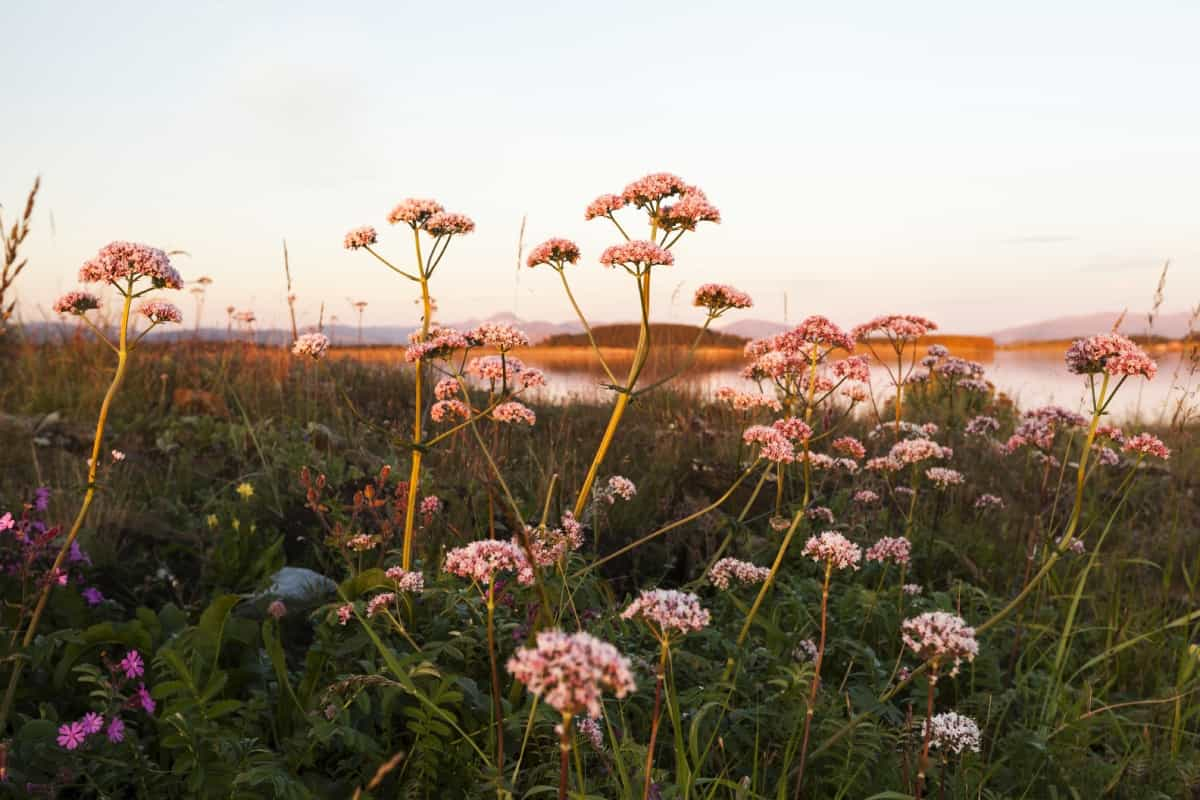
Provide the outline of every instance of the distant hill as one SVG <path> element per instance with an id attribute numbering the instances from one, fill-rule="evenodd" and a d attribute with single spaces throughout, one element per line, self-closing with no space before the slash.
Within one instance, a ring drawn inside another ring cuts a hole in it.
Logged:
<path id="1" fill-rule="evenodd" d="M 1109 331 L 1121 316 L 1120 312 L 1111 311 L 1084 315 L 1066 316 L 1003 329 L 990 334 L 998 345 L 1026 342 L 1073 339 Z M 1185 312 L 1162 314 L 1156 318 L 1152 330 L 1148 326 L 1145 312 L 1129 312 L 1125 316 L 1119 332 L 1132 336 L 1155 335 L 1175 339 L 1183 338 L 1187 333 L 1189 314 Z"/>
<path id="2" fill-rule="evenodd" d="M 651 323 L 651 336 L 654 346 L 690 346 L 701 329 L 697 326 L 680 324 Z M 636 323 L 594 326 L 593 333 L 599 346 L 606 347 L 632 348 L 636 346 L 640 328 Z M 717 331 L 708 330 L 701 341 L 701 346 L 739 348 L 745 345 L 747 338 Z M 542 344 L 548 346 L 588 346 L 588 339 L 585 333 L 558 334 L 545 339 Z"/>
<path id="3" fill-rule="evenodd" d="M 788 330 L 789 326 L 782 323 L 756 319 L 740 320 L 722 326 L 718 329 L 724 333 L 749 339 L 757 339 L 775 335 Z"/>

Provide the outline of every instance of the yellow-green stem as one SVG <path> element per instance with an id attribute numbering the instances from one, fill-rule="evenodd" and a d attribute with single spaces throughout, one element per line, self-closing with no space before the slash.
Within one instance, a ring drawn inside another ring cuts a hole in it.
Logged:
<path id="1" fill-rule="evenodd" d="M 104 397 L 99 411 L 87 476 L 87 486 L 81 506 L 71 527 L 46 577 L 46 581 L 35 606 L 22 641 L 22 647 L 27 648 L 32 644 L 42 615 L 55 582 L 54 577 L 59 571 L 87 516 L 96 493 L 96 478 L 99 465 L 105 427 L 112 404 L 126 374 L 129 356 L 128 325 L 133 296 L 131 283 L 124 294 L 117 352 L 118 361 L 113 379 Z M 15 660 L 10 678 L 0 710 L 0 736 L 6 729 L 7 723 L 19 684 L 24 660 Z"/>
<path id="2" fill-rule="evenodd" d="M 402 569 L 410 570 L 417 498 L 419 489 L 422 455 L 420 448 L 422 431 L 422 384 L 423 360 L 418 358 L 415 363 L 414 406 L 414 420 L 408 493 L 404 532 L 402 542 Z M 420 278 L 423 308 L 421 334 L 422 340 L 428 335 L 432 310 L 427 277 L 422 259 L 419 231 L 414 228 L 414 244 Z"/>

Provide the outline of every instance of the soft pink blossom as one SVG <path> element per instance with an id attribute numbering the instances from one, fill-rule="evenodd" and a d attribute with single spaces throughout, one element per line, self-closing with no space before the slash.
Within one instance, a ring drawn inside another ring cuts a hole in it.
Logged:
<path id="1" fill-rule="evenodd" d="M 85 283 L 106 282 L 116 284 L 147 278 L 158 288 L 182 289 L 183 281 L 179 273 L 171 264 L 168 255 L 162 250 L 138 243 L 115 241 L 102 248 L 95 257 L 84 264 L 79 273 L 79 280 Z"/>
<path id="2" fill-rule="evenodd" d="M 159 300 L 150 300 L 142 304 L 138 310 L 140 314 L 155 324 L 166 323 L 182 323 L 182 313 L 178 307 L 171 303 Z"/>
<path id="3" fill-rule="evenodd" d="M 834 569 L 842 570 L 846 569 L 857 570 L 862 556 L 861 548 L 847 539 L 842 534 L 832 531 L 826 531 L 808 539 L 802 551 L 803 555 L 817 562 L 825 562 L 831 564 Z"/>
<path id="4" fill-rule="evenodd" d="M 527 265 L 532 268 L 543 264 L 547 264 L 560 269 L 567 263 L 573 264 L 577 263 L 581 255 L 579 247 L 573 242 L 564 238 L 552 238 L 534 247 L 527 259 Z"/>
<path id="5" fill-rule="evenodd" d="M 602 265 L 610 267 L 620 265 L 635 267 L 639 269 L 659 265 L 665 266 L 674 264 L 674 258 L 673 254 L 653 242 L 641 240 L 634 240 L 611 246 L 603 251 L 599 260 Z"/>
<path id="6" fill-rule="evenodd" d="M 585 213 L 585 220 L 590 220 L 599 217 L 608 216 L 628 204 L 626 200 L 619 195 L 611 194 L 605 194 L 598 197 L 587 206 Z"/>
<path id="7" fill-rule="evenodd" d="M 921 659 L 936 663 L 952 659 L 954 666 L 950 674 L 955 675 L 962 660 L 973 661 L 978 652 L 978 644 L 975 637 L 975 630 L 966 624 L 962 618 L 946 612 L 933 611 L 905 620 L 902 624 L 902 639 L 906 647 Z"/>
<path id="8" fill-rule="evenodd" d="M 388 215 L 387 221 L 392 224 L 405 223 L 415 228 L 421 228 L 431 216 L 444 211 L 444 207 L 436 201 L 429 199 L 408 198 L 400 202 Z"/>
<path id="9" fill-rule="evenodd" d="M 446 572 L 468 579 L 485 586 L 491 583 L 497 572 L 511 572 L 517 575 L 518 582 L 524 585 L 531 585 L 534 580 L 533 570 L 520 546 L 510 541 L 487 539 L 473 542 L 465 546 L 453 549 L 447 553 L 443 568 Z"/>
<path id="10" fill-rule="evenodd" d="M 1165 460 L 1170 458 L 1170 450 L 1160 439 L 1148 433 L 1142 433 L 1127 439 L 1121 449 L 1127 453 L 1135 453 L 1141 456 L 1151 456 Z"/>
<path id="11" fill-rule="evenodd" d="M 699 598 L 694 594 L 672 590 L 655 589 L 643 591 L 620 615 L 624 620 L 639 618 L 651 625 L 660 637 L 669 637 L 673 632 L 682 634 L 701 630 L 709 624 L 711 617 L 710 613 L 700 605 Z"/>
<path id="12" fill-rule="evenodd" d="M 729 309 L 743 309 L 752 307 L 753 303 L 752 298 L 747 294 L 729 285 L 712 283 L 702 285 L 696 290 L 693 300 L 693 306 L 708 308 L 711 313 L 718 314 Z"/>
<path id="13" fill-rule="evenodd" d="M 726 557 L 717 561 L 710 570 L 708 576 L 711 583 L 720 589 L 724 590 L 729 588 L 731 581 L 735 581 L 742 584 L 757 584 L 763 582 L 770 574 L 770 568 L 757 566 L 752 563 L 734 558 Z"/>
<path id="14" fill-rule="evenodd" d="M 359 249 L 377 243 L 378 239 L 377 231 L 371 226 L 363 226 L 351 230 L 344 236 L 344 245 L 345 249 Z"/>
<path id="15" fill-rule="evenodd" d="M 328 337 L 322 333 L 315 332 L 300 335 L 293 344 L 292 353 L 298 356 L 306 356 L 314 360 L 319 360 L 324 357 L 330 344 Z"/>
<path id="16" fill-rule="evenodd" d="M 873 544 L 866 552 L 866 560 L 882 563 L 890 563 L 898 565 L 905 565 L 909 563 L 911 554 L 911 542 L 903 537 L 882 537 Z"/>
<path id="17" fill-rule="evenodd" d="M 493 410 L 490 416 L 497 422 L 509 424 L 520 424 L 532 426 L 536 423 L 536 413 L 521 403 L 514 400 L 497 405 Z"/>
<path id="18" fill-rule="evenodd" d="M 99 308 L 100 302 L 97 296 L 89 292 L 75 290 L 67 293 L 58 299 L 53 305 L 53 309 L 56 313 L 81 315 L 91 310 Z"/>
<path id="19" fill-rule="evenodd" d="M 473 232 L 476 224 L 468 217 L 460 213 L 448 212 L 439 212 L 431 215 L 425 220 L 424 227 L 427 232 L 435 237 L 465 234 Z"/>
<path id="20" fill-rule="evenodd" d="M 611 691 L 618 699 L 623 698 L 636 689 L 629 662 L 615 647 L 584 632 L 569 634 L 556 630 L 547 630 L 538 634 L 535 647 L 519 648 L 507 664 L 507 671 L 533 694 L 564 715 L 585 714 L 592 718 L 599 718 L 602 712 L 601 699 L 604 691 Z"/>
<path id="21" fill-rule="evenodd" d="M 398 566 L 393 566 L 385 571 L 386 577 L 395 583 L 397 590 L 404 592 L 419 593 L 424 590 L 424 577 L 421 572 L 406 570 Z"/>

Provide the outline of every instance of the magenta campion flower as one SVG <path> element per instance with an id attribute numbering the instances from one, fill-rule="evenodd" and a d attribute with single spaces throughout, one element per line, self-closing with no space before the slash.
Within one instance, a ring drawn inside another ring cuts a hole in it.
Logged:
<path id="1" fill-rule="evenodd" d="M 140 684 L 135 693 L 137 702 L 147 714 L 153 714 L 156 708 L 156 704 L 144 684 Z"/>
<path id="2" fill-rule="evenodd" d="M 142 277 L 149 278 L 157 288 L 182 289 L 183 281 L 179 273 L 171 264 L 168 255 L 162 250 L 138 243 L 115 241 L 102 248 L 95 257 L 85 263 L 79 272 L 79 280 L 85 283 L 106 282 L 115 284 L 119 281 L 135 281 Z"/>
<path id="3" fill-rule="evenodd" d="M 101 731 L 104 726 L 104 718 L 99 714 L 95 712 L 87 712 L 80 721 L 85 736 L 90 736 Z"/>
<path id="4" fill-rule="evenodd" d="M 732 581 L 744 584 L 755 584 L 763 582 L 770 574 L 770 568 L 757 566 L 750 562 L 739 560 L 730 556 L 717 561 L 710 570 L 708 576 L 711 583 L 718 588 L 724 590 L 728 589 Z"/>
<path id="5" fill-rule="evenodd" d="M 937 323 L 923 317 L 912 315 L 882 315 L 854 328 L 851 333 L 853 338 L 860 341 L 874 335 L 881 334 L 891 339 L 900 340 L 913 340 L 918 338 L 938 329 Z"/>
<path id="6" fill-rule="evenodd" d="M 555 237 L 540 244 L 533 249 L 527 259 L 527 266 L 532 268 L 545 263 L 560 270 L 567 263 L 576 264 L 581 256 L 580 248 L 573 242 L 565 238 Z"/>
<path id="7" fill-rule="evenodd" d="M 114 717 L 109 723 L 106 731 L 106 735 L 109 741 L 113 743 L 119 743 L 124 740 L 125 732 L 125 725 L 122 719 L 118 717 Z"/>
<path id="8" fill-rule="evenodd" d="M 942 661 L 952 660 L 954 665 L 950 675 L 956 675 L 962 660 L 973 661 L 978 652 L 978 645 L 973 628 L 967 625 L 963 619 L 947 612 L 933 611 L 905 620 L 902 624 L 902 638 L 905 646 L 922 660 L 933 662 L 935 667 Z"/>
<path id="9" fill-rule="evenodd" d="M 483 586 L 490 584 L 497 572 L 510 572 L 516 574 L 518 582 L 524 585 L 531 585 L 534 581 L 534 572 L 521 547 L 510 541 L 503 541 L 492 539 L 486 539 L 473 542 L 465 546 L 453 549 L 447 553 L 443 568 L 447 572 L 470 580 Z"/>
<path id="10" fill-rule="evenodd" d="M 669 197 L 686 194 L 696 190 L 680 178 L 670 173 L 660 172 L 647 175 L 628 184 L 623 191 L 621 196 L 625 202 L 640 206 L 648 206 L 659 202 Z"/>
<path id="11" fill-rule="evenodd" d="M 155 324 L 168 323 L 181 323 L 183 318 L 182 313 L 178 307 L 171 303 L 158 300 L 150 300 L 141 305 L 137 312 Z"/>
<path id="12" fill-rule="evenodd" d="M 471 233 L 475 228 L 475 223 L 467 216 L 459 213 L 449 212 L 439 212 L 429 216 L 425 221 L 424 228 L 430 234 L 436 237 L 457 235 Z"/>
<path id="13" fill-rule="evenodd" d="M 100 302 L 97 296 L 88 292 L 75 290 L 68 292 L 57 300 L 52 307 L 56 313 L 81 315 L 89 311 L 99 308 Z"/>
<path id="14" fill-rule="evenodd" d="M 444 207 L 435 200 L 429 199 L 407 198 L 396 205 L 387 217 L 387 221 L 392 224 L 404 223 L 416 228 L 422 227 L 430 217 L 444 211 Z"/>
<path id="15" fill-rule="evenodd" d="M 345 235 L 344 242 L 344 248 L 352 250 L 370 246 L 378 242 L 378 235 L 376 229 L 371 226 L 362 226 L 351 230 Z"/>
<path id="16" fill-rule="evenodd" d="M 564 715 L 585 714 L 592 718 L 599 718 L 602 712 L 601 699 L 604 691 L 610 691 L 620 700 L 636 689 L 629 661 L 613 646 L 585 632 L 570 634 L 557 630 L 548 630 L 538 633 L 535 647 L 519 648 L 506 665 L 507 671 L 533 694 Z"/>
<path id="17" fill-rule="evenodd" d="M 665 266 L 674 264 L 674 256 L 668 251 L 653 242 L 642 240 L 634 240 L 611 246 L 604 250 L 599 259 L 601 264 L 610 267 L 618 265 L 634 266 L 639 268 L 660 265 Z"/>
<path id="18" fill-rule="evenodd" d="M 126 678 L 131 679 L 141 677 L 144 673 L 144 663 L 142 658 L 137 650 L 129 650 L 117 665 L 118 669 L 123 672 Z"/>
<path id="19" fill-rule="evenodd" d="M 520 402 L 510 401 L 497 405 L 491 412 L 492 419 L 498 422 L 508 424 L 520 424 L 532 426 L 536 423 L 536 413 Z"/>
<path id="20" fill-rule="evenodd" d="M 1074 341 L 1067 351 L 1065 360 L 1068 370 L 1076 374 L 1089 374 L 1106 373 L 1119 376 L 1142 376 L 1149 379 L 1154 377 L 1157 371 L 1157 365 L 1135 342 L 1117 333 L 1106 333 Z"/>
<path id="21" fill-rule="evenodd" d="M 749 295 L 729 285 L 712 283 L 702 284 L 696 291 L 693 300 L 693 306 L 708 308 L 711 314 L 717 314 L 730 309 L 743 309 L 752 307 L 753 301 Z"/>
<path id="22" fill-rule="evenodd" d="M 695 594 L 671 590 L 656 589 L 643 591 L 620 615 L 624 619 L 641 618 L 662 638 L 669 637 L 672 632 L 683 634 L 701 630 L 709 624 L 711 617 L 710 613 L 701 606 L 699 599 Z"/>
<path id="23" fill-rule="evenodd" d="M 1160 439 L 1148 433 L 1141 433 L 1126 440 L 1121 449 L 1127 453 L 1135 453 L 1141 456 L 1151 456 L 1166 460 L 1170 458 L 1170 450 Z"/>
<path id="24" fill-rule="evenodd" d="M 330 344 L 328 337 L 322 333 L 315 332 L 300 335 L 293 344 L 292 353 L 298 356 L 306 356 L 314 360 L 319 360 L 324 357 Z"/>
<path id="25" fill-rule="evenodd" d="M 82 722 L 75 721 L 61 725 L 58 730 L 57 743 L 62 747 L 68 750 L 74 750 L 81 746 L 87 737 Z"/>
<path id="26" fill-rule="evenodd" d="M 866 552 L 866 560 L 882 563 L 892 563 L 898 565 L 905 565 L 909 563 L 911 554 L 911 542 L 903 537 L 882 537 L 873 544 Z"/>
<path id="27" fill-rule="evenodd" d="M 862 554 L 861 548 L 847 539 L 842 534 L 832 531 L 826 531 L 816 536 L 810 537 L 803 548 L 802 554 L 817 562 L 824 562 L 839 570 L 847 569 L 858 570 Z"/>
<path id="28" fill-rule="evenodd" d="M 607 216 L 629 204 L 622 196 L 613 194 L 605 194 L 598 197 L 587 206 L 585 213 L 585 220 L 590 220 L 599 217 Z"/>

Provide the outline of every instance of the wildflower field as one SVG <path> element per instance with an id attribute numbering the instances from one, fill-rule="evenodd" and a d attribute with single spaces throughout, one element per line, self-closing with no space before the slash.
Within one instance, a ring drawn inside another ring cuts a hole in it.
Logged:
<path id="1" fill-rule="evenodd" d="M 651 282 L 680 272 L 721 214 L 700 188 L 662 172 L 595 199 L 579 222 L 611 228 L 613 246 L 594 254 L 556 237 L 528 251 L 528 268 L 555 272 L 606 390 L 604 404 L 531 402 L 548 377 L 521 359 L 530 337 L 504 322 L 459 331 L 439 325 L 432 293 L 453 284 L 454 246 L 476 223 L 430 199 L 404 199 L 374 227 L 344 233 L 345 259 L 377 259 L 382 281 L 422 297 L 411 346 L 366 359 L 345 357 L 318 328 L 296 327 L 292 349 L 162 338 L 160 329 L 187 324 L 175 298 L 204 281 L 178 272 L 183 260 L 147 244 L 103 241 L 54 310 L 79 324 L 60 339 L 34 340 L 7 313 L 0 341 L 0 557 L 4 595 L 0 766 L 3 796 L 114 798 L 848 798 L 1200 798 L 1200 571 L 1197 425 L 1186 408 L 1156 427 L 1108 413 L 1115 397 L 1167 376 L 1134 340 L 1101 330 L 1061 354 L 1089 399 L 1084 408 L 1018 408 L 994 387 L 982 365 L 928 340 L 935 321 L 891 312 L 844 327 L 820 315 L 819 297 L 794 329 L 745 346 L 743 374 L 759 388 L 727 387 L 707 396 L 677 390 L 673 378 L 694 367 L 706 330 L 754 305 L 748 294 L 723 283 L 702 284 L 693 297 L 700 335 L 650 381 L 645 365 L 656 357 Z M 570 280 L 577 270 L 607 270 L 640 320 L 624 349 L 599 345 Z M 19 268 L 29 212 L 5 230 L 4 296 Z M 229 327 L 254 321 L 230 308 Z"/>

